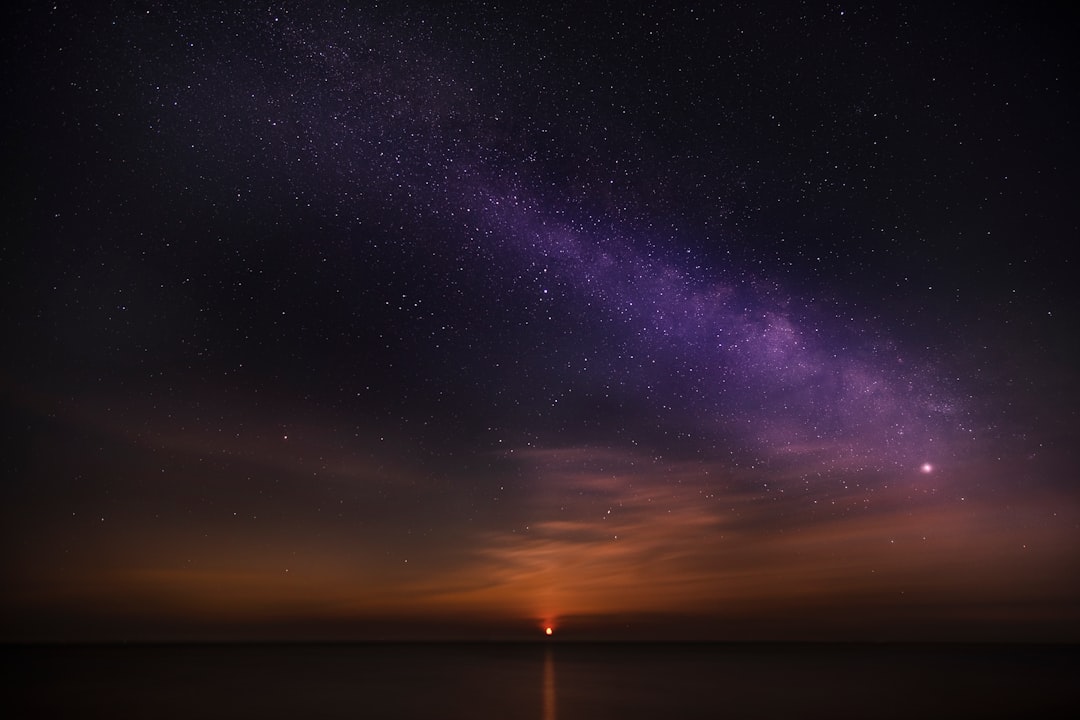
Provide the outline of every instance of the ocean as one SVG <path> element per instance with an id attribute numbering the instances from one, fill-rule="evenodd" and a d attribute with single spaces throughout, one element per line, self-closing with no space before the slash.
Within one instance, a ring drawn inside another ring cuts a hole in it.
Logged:
<path id="1" fill-rule="evenodd" d="M 5 660 L 2 713 L 9 718 L 339 718 L 583 720 L 657 718 L 1080 718 L 1080 653 L 1075 645 L 787 644 L 553 644 L 433 644 L 11 645 L 0 648 Z"/>

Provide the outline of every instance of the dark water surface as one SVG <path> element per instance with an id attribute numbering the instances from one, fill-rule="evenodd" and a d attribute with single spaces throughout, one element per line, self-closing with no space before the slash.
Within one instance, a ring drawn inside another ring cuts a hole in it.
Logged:
<path id="1" fill-rule="evenodd" d="M 580 720 L 654 718 L 1013 718 L 1080 717 L 1080 654 L 1075 646 L 925 645 L 534 644 L 345 644 L 315 645 L 8 646 L 0 648 L 4 661 L 2 716 L 44 718 L 523 718 L 539 720 Z"/>

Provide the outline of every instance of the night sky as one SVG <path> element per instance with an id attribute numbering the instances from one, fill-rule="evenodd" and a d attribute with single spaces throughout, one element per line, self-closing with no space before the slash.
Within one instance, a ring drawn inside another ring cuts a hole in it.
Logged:
<path id="1" fill-rule="evenodd" d="M 0 641 L 536 638 L 665 639 L 959 639 L 1080 640 L 1080 460 L 1077 316 L 1077 15 L 1062 3 L 704 3 L 663 9 L 648 3 L 44 3 L 6 11 L 3 50 L 2 436 Z"/>

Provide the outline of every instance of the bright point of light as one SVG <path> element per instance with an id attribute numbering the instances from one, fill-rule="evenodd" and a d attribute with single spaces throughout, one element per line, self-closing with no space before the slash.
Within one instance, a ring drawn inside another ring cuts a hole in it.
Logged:
<path id="1" fill-rule="evenodd" d="M 545 628 L 545 634 L 549 636 L 553 634 L 553 628 L 549 626 Z"/>
<path id="2" fill-rule="evenodd" d="M 920 468 L 920 471 L 925 474 L 928 474 L 932 472 L 934 468 L 932 464 L 928 463 L 923 463 Z"/>

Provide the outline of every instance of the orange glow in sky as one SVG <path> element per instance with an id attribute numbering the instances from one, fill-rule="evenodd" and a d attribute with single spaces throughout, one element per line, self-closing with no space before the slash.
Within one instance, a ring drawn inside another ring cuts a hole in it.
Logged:
<path id="1" fill-rule="evenodd" d="M 284 519 L 265 510 L 242 517 L 229 510 L 193 529 L 185 517 L 71 513 L 53 518 L 32 562 L 22 565 L 19 588 L 0 603 L 28 637 L 208 637 L 379 637 L 472 636 L 475 627 L 495 638 L 554 633 L 554 616 L 574 619 L 574 638 L 597 632 L 648 634 L 650 623 L 678 637 L 802 637 L 808 632 L 830 637 L 907 636 L 913 627 L 928 637 L 950 636 L 967 624 L 981 628 L 1018 627 L 1017 636 L 1039 637 L 1075 622 L 1077 524 L 1077 511 L 1060 496 L 1029 491 L 1003 499 L 977 492 L 970 479 L 989 477 L 994 468 L 979 465 L 933 472 L 934 483 L 841 468 L 824 471 L 814 484 L 773 469 L 759 477 L 740 476 L 717 463 L 651 459 L 623 449 L 567 447 L 515 451 L 514 460 L 532 481 L 517 499 L 518 523 L 491 522 L 467 531 L 444 521 L 447 542 L 433 542 L 438 523 L 426 535 L 374 518 L 364 524 L 296 512 Z M 423 483 L 403 468 L 394 472 L 412 483 Z M 66 543 L 81 532 L 88 540 Z"/>

